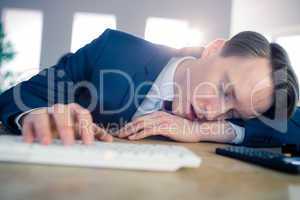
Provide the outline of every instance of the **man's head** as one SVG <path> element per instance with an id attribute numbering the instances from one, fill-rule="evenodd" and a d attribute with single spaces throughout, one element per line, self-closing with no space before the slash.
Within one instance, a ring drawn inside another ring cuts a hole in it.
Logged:
<path id="1" fill-rule="evenodd" d="M 217 40 L 209 44 L 205 49 L 200 60 L 184 63 L 189 66 L 187 72 L 190 76 L 190 80 L 184 80 L 190 82 L 190 85 L 185 87 L 189 89 L 189 94 L 183 94 L 190 98 L 180 103 L 175 99 L 175 103 L 174 107 L 175 113 L 192 119 L 196 118 L 207 120 L 212 120 L 228 118 L 252 118 L 262 114 L 268 115 L 268 117 L 274 117 L 275 113 L 286 113 L 291 116 L 298 102 L 299 91 L 297 79 L 293 71 L 287 54 L 283 48 L 275 43 L 269 43 L 265 37 L 255 32 L 246 31 L 236 35 L 228 41 L 222 40 Z M 178 108 L 180 104 L 185 105 L 183 110 Z"/>

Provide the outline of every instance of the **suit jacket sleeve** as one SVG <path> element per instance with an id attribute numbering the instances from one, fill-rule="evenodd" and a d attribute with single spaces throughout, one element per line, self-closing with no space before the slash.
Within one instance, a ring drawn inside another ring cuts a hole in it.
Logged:
<path id="1" fill-rule="evenodd" d="M 271 126 L 267 125 L 258 119 L 254 119 L 248 120 L 244 122 L 245 132 L 245 138 L 243 144 L 243 145 L 247 146 L 264 147 L 275 147 L 280 146 L 284 144 L 300 144 L 300 136 L 299 132 L 300 128 L 300 109 L 298 108 L 293 116 L 286 122 L 287 128 L 284 132 L 282 132 L 272 128 Z"/>
<path id="2" fill-rule="evenodd" d="M 299 132 L 300 128 L 300 109 L 298 108 L 295 113 L 286 123 L 286 127 L 287 129 L 283 132 L 277 130 L 266 124 L 257 118 L 252 119 L 244 121 L 245 120 L 233 119 L 229 120 L 230 122 L 245 128 L 245 135 L 243 143 L 241 145 L 253 147 L 278 147 L 284 144 L 300 144 L 300 136 Z"/>
<path id="3" fill-rule="evenodd" d="M 87 81 L 92 70 L 93 63 L 95 63 L 100 57 L 109 33 L 111 30 L 107 29 L 101 36 L 79 50 L 75 54 L 70 53 L 62 57 L 56 65 L 42 71 L 30 79 L 19 84 L 3 93 L 0 97 L 0 119 L 7 128 L 16 133 L 20 133 L 14 122 L 16 116 L 31 109 L 41 107 L 47 107 L 57 103 L 70 103 L 66 93 L 66 88 L 73 84 L 82 81 Z"/>

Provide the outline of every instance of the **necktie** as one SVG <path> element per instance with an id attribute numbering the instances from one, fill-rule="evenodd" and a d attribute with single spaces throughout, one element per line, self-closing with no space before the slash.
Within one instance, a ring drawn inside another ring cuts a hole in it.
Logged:
<path id="1" fill-rule="evenodd" d="M 171 113 L 172 111 L 172 103 L 174 102 L 170 101 L 163 101 L 163 108 L 162 109 L 163 111 Z"/>

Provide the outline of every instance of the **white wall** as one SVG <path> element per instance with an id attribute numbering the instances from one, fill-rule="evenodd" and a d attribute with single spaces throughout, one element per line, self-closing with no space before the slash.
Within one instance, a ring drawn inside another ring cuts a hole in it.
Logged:
<path id="1" fill-rule="evenodd" d="M 168 0 L 0 0 L 0 15 L 2 8 L 25 8 L 42 10 L 44 17 L 41 59 L 41 64 L 42 68 L 47 67 L 55 63 L 60 56 L 66 52 L 70 51 L 72 30 L 72 23 L 74 12 L 88 12 L 110 14 L 115 14 L 117 18 L 117 28 L 121 30 L 129 32 L 143 38 L 145 29 L 145 24 L 147 17 L 162 17 L 188 20 L 195 26 L 199 27 L 204 32 L 204 43 L 217 37 L 229 37 L 230 28 L 231 0 Z"/>
<path id="2" fill-rule="evenodd" d="M 256 31 L 272 36 L 287 32 L 300 32 L 300 0 L 233 0 L 232 5 L 232 12 L 231 35 L 244 30 L 252 30 Z"/>

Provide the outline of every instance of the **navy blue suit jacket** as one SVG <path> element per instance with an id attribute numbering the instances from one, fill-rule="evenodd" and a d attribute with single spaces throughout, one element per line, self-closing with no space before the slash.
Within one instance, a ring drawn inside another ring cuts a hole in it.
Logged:
<path id="1" fill-rule="evenodd" d="M 163 68 L 172 57 L 177 56 L 181 56 L 180 51 L 163 46 L 150 43 L 144 40 L 122 32 L 108 29 L 101 36 L 90 43 L 73 54 L 68 54 L 61 58 L 58 63 L 54 66 L 44 70 L 29 80 L 21 83 L 3 93 L 0 97 L 0 119 L 6 127 L 18 134 L 20 133 L 16 126 L 14 121 L 17 115 L 29 109 L 41 107 L 48 107 L 56 103 L 70 103 L 75 102 L 86 108 L 92 102 L 97 102 L 91 110 L 94 122 L 106 125 L 113 123 L 119 124 L 130 121 L 137 108 L 140 104 L 151 87 L 151 83 L 155 80 Z M 231 120 L 246 128 L 246 133 L 244 144 L 249 146 L 258 145 L 266 146 L 271 145 L 277 145 L 286 141 L 289 137 L 299 141 L 299 134 L 296 133 L 298 129 L 300 114 L 298 110 L 294 118 L 289 123 L 289 129 L 288 134 L 283 135 L 266 126 L 258 120 L 243 121 L 239 120 Z M 68 89 L 79 82 L 83 85 L 80 87 L 76 86 L 76 90 L 74 98 L 69 98 Z M 22 99 L 22 106 L 14 94 L 17 90 L 18 98 Z M 93 85 L 93 90 L 87 90 L 86 85 Z M 118 73 L 113 72 L 113 70 L 126 74 L 126 78 Z M 120 110 L 116 113 L 103 112 L 103 111 Z M 129 80 L 133 83 L 133 87 L 129 84 Z"/>

